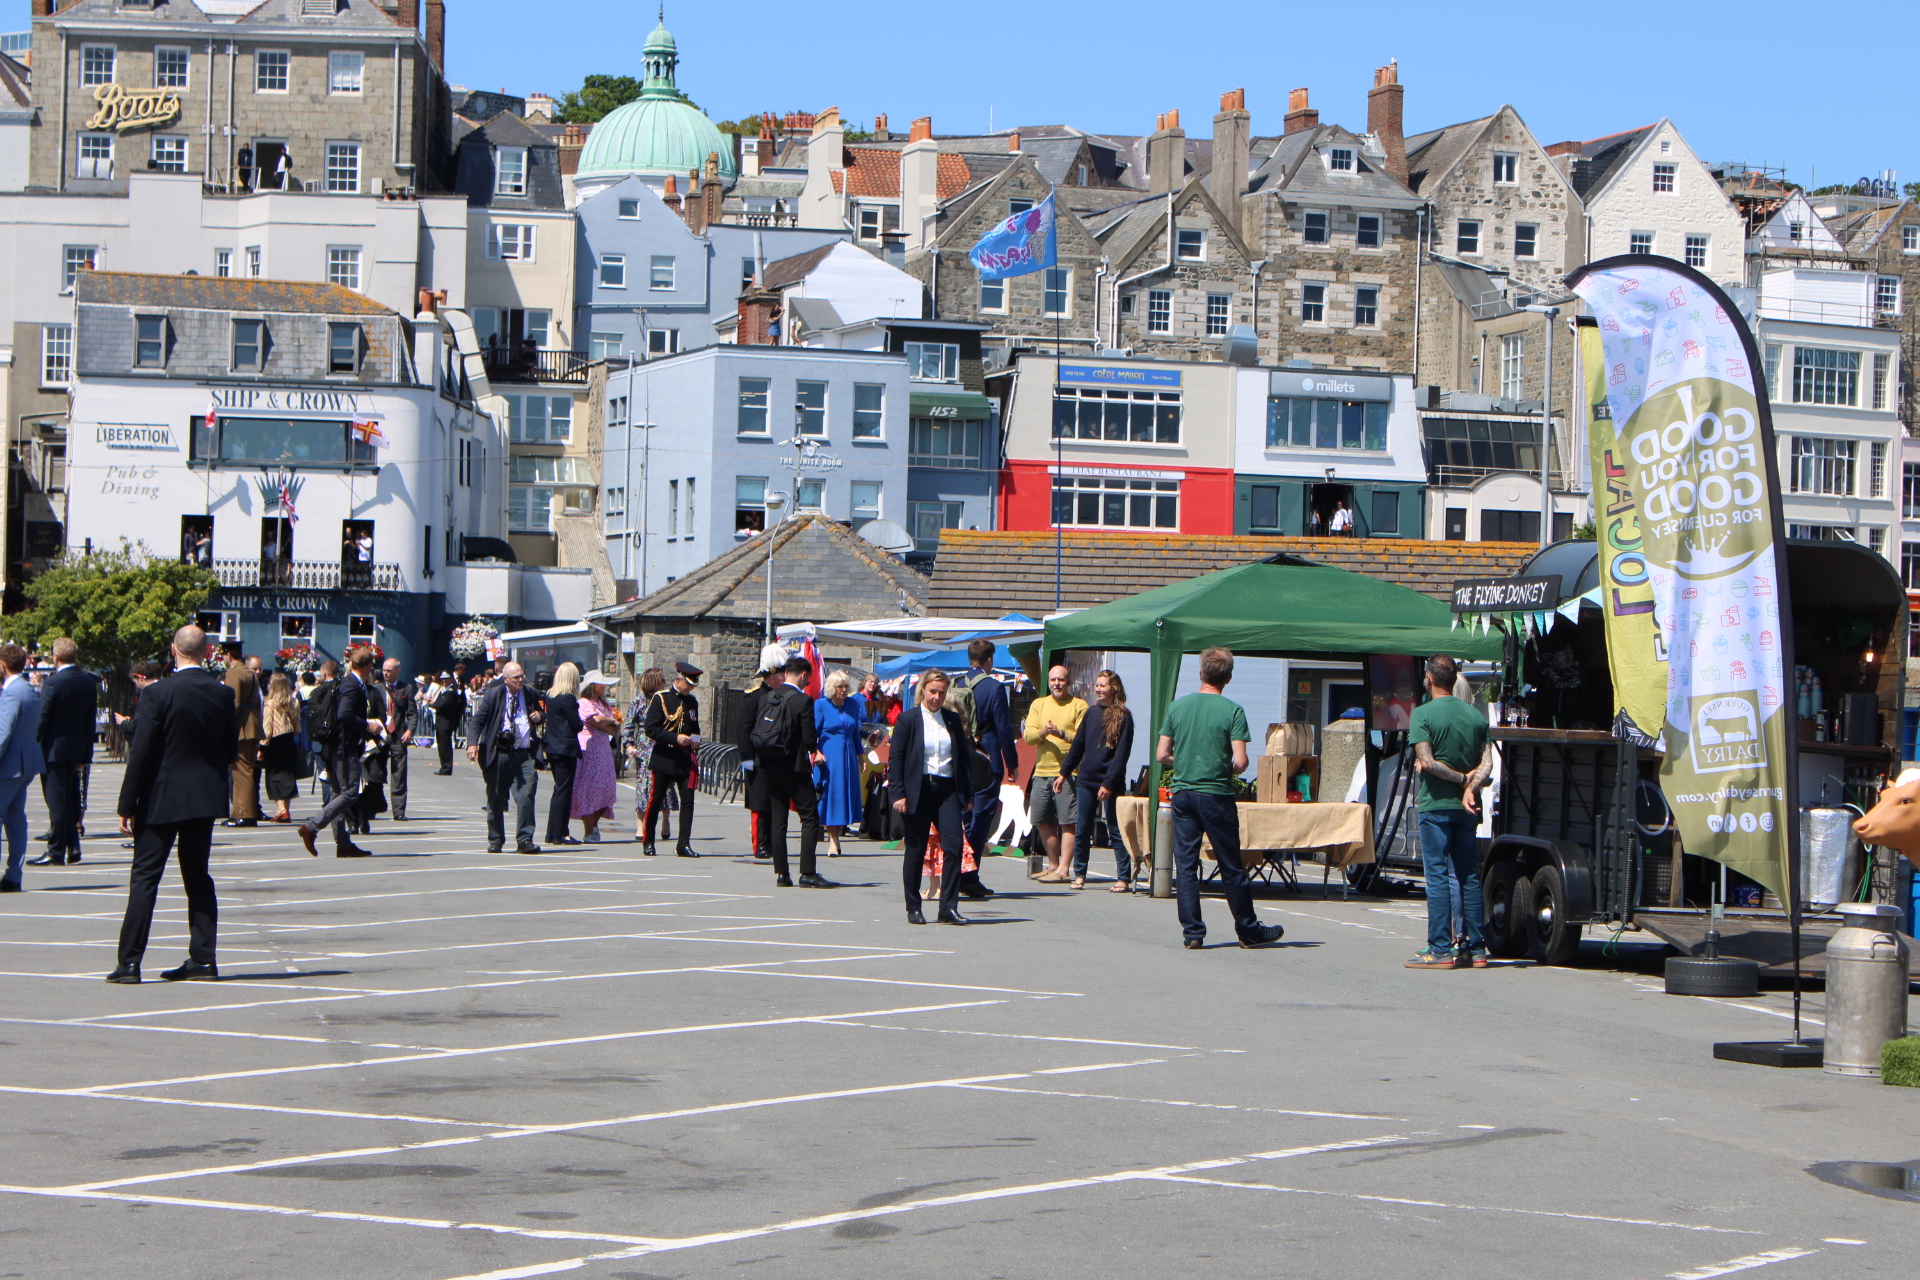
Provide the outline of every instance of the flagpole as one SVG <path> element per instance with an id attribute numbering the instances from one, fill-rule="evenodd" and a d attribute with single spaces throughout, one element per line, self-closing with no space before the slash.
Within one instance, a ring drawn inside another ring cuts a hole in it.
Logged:
<path id="1" fill-rule="evenodd" d="M 1062 593 L 1063 525 L 1057 495 L 1064 468 L 1064 435 L 1060 429 L 1058 404 L 1060 399 L 1062 347 L 1061 328 L 1062 313 L 1067 301 L 1063 298 L 1061 307 L 1055 311 L 1056 338 L 1052 411 L 1053 415 L 1056 445 L 1056 470 L 1049 491 L 1049 501 L 1056 534 L 1056 561 L 1054 610 L 1057 614 L 1063 608 Z M 1054 257 L 1057 266 L 1057 205 L 1055 210 Z M 1043 301 L 1046 293 L 1046 278 L 1043 273 Z M 1054 191 L 1050 186 L 1049 200 L 1054 199 Z"/>

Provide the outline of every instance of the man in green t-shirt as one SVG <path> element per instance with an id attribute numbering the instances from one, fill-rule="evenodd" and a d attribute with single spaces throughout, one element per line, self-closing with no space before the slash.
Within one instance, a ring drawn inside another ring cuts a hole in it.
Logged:
<path id="1" fill-rule="evenodd" d="M 1233 653 L 1217 646 L 1200 655 L 1200 690 L 1173 703 L 1157 744 L 1157 759 L 1171 770 L 1176 895 L 1185 948 L 1199 951 L 1204 946 L 1205 926 L 1201 917 L 1198 866 L 1202 832 L 1211 841 L 1222 886 L 1242 948 L 1269 945 L 1284 935 L 1282 926 L 1263 924 L 1256 915 L 1240 853 L 1240 829 L 1235 803 L 1235 779 L 1247 769 L 1248 723 L 1242 706 L 1224 697 L 1223 690 L 1233 676 Z"/>
<path id="2" fill-rule="evenodd" d="M 1479 791 L 1491 777 L 1492 751 L 1489 724 L 1484 714 L 1452 694 L 1459 674 L 1453 658 L 1442 655 L 1427 660 L 1424 684 L 1430 699 L 1413 712 L 1409 735 L 1421 784 L 1418 811 L 1429 921 L 1428 947 L 1406 963 L 1409 968 L 1456 968 L 1453 904 L 1457 895 L 1464 924 L 1464 956 L 1473 967 L 1486 967 L 1481 929 L 1484 909 L 1478 863 Z"/>

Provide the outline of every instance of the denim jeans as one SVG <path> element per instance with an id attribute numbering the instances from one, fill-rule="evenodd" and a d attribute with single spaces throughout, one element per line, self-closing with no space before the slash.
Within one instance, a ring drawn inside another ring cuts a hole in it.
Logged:
<path id="1" fill-rule="evenodd" d="M 1428 947 L 1439 954 L 1451 954 L 1454 948 L 1453 914 L 1456 895 L 1459 902 L 1469 954 L 1483 950 L 1482 928 L 1484 905 L 1478 867 L 1478 815 L 1462 809 L 1424 811 L 1418 815 L 1428 907 Z"/>
<path id="2" fill-rule="evenodd" d="M 1112 843 L 1116 866 L 1116 878 L 1124 884 L 1132 879 L 1132 862 L 1118 823 L 1114 798 L 1110 796 L 1103 805 L 1098 800 L 1098 786 L 1076 785 L 1077 819 L 1072 868 L 1072 876 L 1083 880 L 1087 871 L 1095 824 L 1099 817 L 1104 816 Z"/>
<path id="3" fill-rule="evenodd" d="M 1175 885 L 1179 919 L 1185 940 L 1203 939 L 1206 931 L 1200 908 L 1199 847 L 1203 832 L 1211 843 L 1219 871 L 1219 879 L 1239 938 L 1254 938 L 1260 933 L 1261 923 L 1256 913 L 1240 853 L 1240 833 L 1234 797 L 1187 790 L 1173 791 L 1171 802 L 1174 831 Z"/>

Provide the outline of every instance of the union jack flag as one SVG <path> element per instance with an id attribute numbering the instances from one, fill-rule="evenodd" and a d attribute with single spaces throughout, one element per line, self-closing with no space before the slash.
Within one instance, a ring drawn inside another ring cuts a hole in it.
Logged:
<path id="1" fill-rule="evenodd" d="M 299 518 L 295 508 L 295 487 L 291 476 L 283 473 L 278 491 L 279 504 L 289 522 L 297 523 Z"/>

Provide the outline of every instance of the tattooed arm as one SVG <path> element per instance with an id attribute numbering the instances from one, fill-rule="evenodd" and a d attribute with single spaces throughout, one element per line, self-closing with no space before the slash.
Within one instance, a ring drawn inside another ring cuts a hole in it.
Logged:
<path id="1" fill-rule="evenodd" d="M 1417 770 L 1427 773 L 1443 781 L 1464 785 L 1468 782 L 1468 777 L 1456 771 L 1434 757 L 1430 742 L 1415 743 L 1415 766 Z"/>

